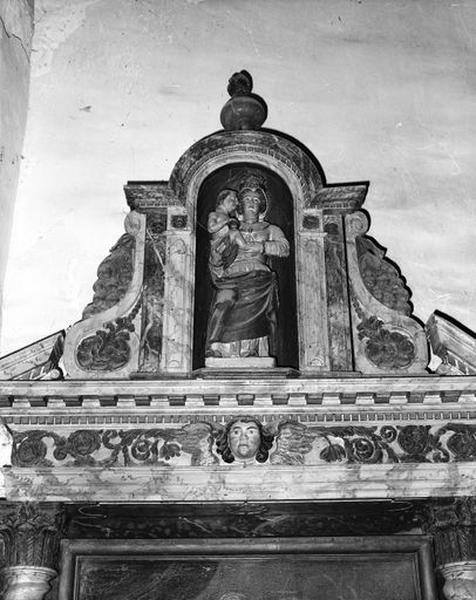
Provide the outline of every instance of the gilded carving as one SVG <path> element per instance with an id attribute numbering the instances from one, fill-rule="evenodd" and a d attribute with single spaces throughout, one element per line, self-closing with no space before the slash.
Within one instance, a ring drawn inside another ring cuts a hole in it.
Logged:
<path id="1" fill-rule="evenodd" d="M 429 502 L 424 513 L 424 521 L 427 532 L 433 535 L 437 564 L 442 566 L 463 561 L 476 560 L 476 497 L 462 497 L 460 498 L 445 498 Z"/>
<path id="2" fill-rule="evenodd" d="M 365 345 L 365 354 L 369 361 L 381 369 L 398 369 L 408 367 L 414 361 L 416 354 L 415 346 L 410 338 L 400 332 L 387 328 L 382 320 L 373 315 L 365 319 L 357 325 L 358 337 L 367 341 Z"/>
<path id="3" fill-rule="evenodd" d="M 42 430 L 15 433 L 12 464 L 21 467 L 50 467 L 57 463 L 68 467 L 83 466 L 108 466 L 158 465 L 167 466 L 172 459 L 179 459 L 184 452 L 188 457 L 188 463 L 193 466 L 208 465 L 218 462 L 218 457 L 212 453 L 213 435 L 211 424 L 198 422 L 185 425 L 182 429 L 170 428 L 157 429 L 101 430 L 77 430 L 66 436 L 62 436 L 52 431 Z"/>
<path id="4" fill-rule="evenodd" d="M 86 319 L 97 313 L 102 312 L 116 304 L 123 298 L 132 280 L 135 240 L 133 236 L 129 233 L 125 233 L 120 238 L 116 244 L 111 248 L 109 256 L 104 259 L 99 266 L 97 272 L 97 279 L 93 286 L 94 294 L 92 302 L 84 309 L 82 317 Z"/>
<path id="5" fill-rule="evenodd" d="M 411 315 L 412 309 L 409 301 L 410 295 L 410 291 L 406 286 L 405 281 L 401 275 L 397 267 L 385 257 L 385 250 L 378 245 L 375 241 L 366 236 L 358 236 L 356 239 L 356 244 L 359 268 L 362 279 L 368 291 L 380 302 L 386 306 L 404 315 Z"/>
<path id="6" fill-rule="evenodd" d="M 181 427 L 167 427 L 143 429 L 79 429 L 65 436 L 50 430 L 40 430 L 13 432 L 12 465 L 18 467 L 48 467 L 59 465 L 66 467 L 89 466 L 116 466 L 181 465 L 202 466 L 220 463 L 251 462 L 291 465 L 304 465 L 332 463 L 351 464 L 444 463 L 476 460 L 474 449 L 476 434 L 476 425 L 447 423 L 432 426 L 412 424 L 392 425 L 309 425 L 290 420 L 264 425 L 257 418 L 245 416 L 232 419 L 224 426 L 212 422 L 200 421 L 187 424 Z M 466 448 L 465 439 L 472 445 L 471 451 Z"/>
<path id="7" fill-rule="evenodd" d="M 256 461 L 260 463 L 268 461 L 269 451 L 272 446 L 274 436 L 265 430 L 260 421 L 252 417 L 240 417 L 230 421 L 223 430 L 218 433 L 216 443 L 218 455 L 220 454 L 224 462 L 231 463 L 235 461 L 244 462 Z"/>
<path id="8" fill-rule="evenodd" d="M 283 422 L 278 427 L 278 432 L 276 438 L 276 449 L 271 453 L 270 462 L 273 464 L 284 464 L 299 465 L 304 464 L 304 456 L 311 451 L 313 441 L 315 436 L 305 425 L 295 422 Z"/>
<path id="9" fill-rule="evenodd" d="M 131 352 L 129 343 L 130 337 L 130 332 L 135 332 L 134 320 L 140 307 L 140 302 L 138 302 L 132 311 L 125 317 L 120 317 L 110 322 L 105 323 L 101 329 L 97 330 L 95 334 L 84 338 L 79 344 L 76 351 L 76 360 L 82 369 L 95 371 L 113 371 L 119 369 L 127 364 L 130 358 Z"/>
<path id="10" fill-rule="evenodd" d="M 5 555 L 5 561 L 8 566 L 22 565 L 55 568 L 57 563 L 60 538 L 63 527 L 63 516 L 61 504 L 36 504 L 26 503 L 6 504 L 0 505 L 0 537 L 4 541 Z"/>

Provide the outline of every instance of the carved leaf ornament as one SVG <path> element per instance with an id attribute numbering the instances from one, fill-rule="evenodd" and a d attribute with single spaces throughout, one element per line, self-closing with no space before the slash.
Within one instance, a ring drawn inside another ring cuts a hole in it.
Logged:
<path id="1" fill-rule="evenodd" d="M 135 243 L 134 237 L 128 233 L 124 233 L 120 238 L 116 244 L 111 248 L 110 253 L 100 264 L 97 271 L 97 279 L 93 286 L 94 294 L 92 302 L 86 306 L 83 312 L 83 320 L 93 315 L 106 310 L 119 302 L 124 296 L 131 282 L 133 274 L 133 259 Z"/>
<path id="2" fill-rule="evenodd" d="M 262 462 L 277 465 L 296 465 L 328 463 L 359 464 L 414 463 L 476 461 L 476 425 L 450 423 L 433 425 L 327 426 L 306 425 L 290 421 L 262 428 L 270 445 L 269 455 Z M 223 450 L 217 446 L 226 428 L 215 423 L 199 422 L 188 424 L 181 428 L 78 430 L 64 436 L 48 430 L 13 432 L 14 438 L 12 464 L 17 467 L 88 466 L 172 466 L 176 464 L 203 466 L 226 462 L 222 456 Z"/>
<path id="3" fill-rule="evenodd" d="M 371 294 L 380 302 L 389 308 L 407 316 L 411 314 L 410 291 L 406 286 L 405 281 L 400 274 L 396 266 L 385 257 L 385 250 L 379 247 L 375 241 L 366 236 L 357 236 L 356 243 L 360 273 L 366 287 Z"/>
<path id="4" fill-rule="evenodd" d="M 131 352 L 129 344 L 130 332 L 134 332 L 135 329 L 133 321 L 140 307 L 140 301 L 127 317 L 121 317 L 111 322 L 105 323 L 103 329 L 97 330 L 95 334 L 87 337 L 82 340 L 78 346 L 76 353 L 76 358 L 79 365 L 85 370 L 104 371 L 112 371 L 120 368 L 126 365 L 129 361 Z"/>

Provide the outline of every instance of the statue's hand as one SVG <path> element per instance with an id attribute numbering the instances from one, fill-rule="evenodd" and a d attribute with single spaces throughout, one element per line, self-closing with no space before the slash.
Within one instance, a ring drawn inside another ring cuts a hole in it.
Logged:
<path id="1" fill-rule="evenodd" d="M 249 252 L 253 252 L 264 253 L 265 248 L 264 247 L 264 242 L 248 242 L 244 248 L 245 251 Z"/>
<path id="2" fill-rule="evenodd" d="M 233 217 L 229 219 L 228 224 L 231 230 L 238 230 L 240 225 L 239 220 Z"/>

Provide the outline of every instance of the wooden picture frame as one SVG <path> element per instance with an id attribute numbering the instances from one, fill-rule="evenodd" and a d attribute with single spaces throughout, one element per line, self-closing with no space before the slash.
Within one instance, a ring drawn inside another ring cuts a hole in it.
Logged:
<path id="1" fill-rule="evenodd" d="M 422 535 L 395 535 L 395 536 L 229 539 L 97 540 L 63 540 L 62 563 L 58 600 L 120 600 L 133 597 L 143 600 L 255 600 L 333 600 L 344 597 L 354 600 L 432 600 L 436 598 L 430 538 Z"/>

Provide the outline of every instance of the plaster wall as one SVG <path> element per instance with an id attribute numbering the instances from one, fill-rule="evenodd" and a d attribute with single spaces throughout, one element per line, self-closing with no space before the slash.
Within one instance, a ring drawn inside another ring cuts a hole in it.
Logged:
<path id="1" fill-rule="evenodd" d="M 128 180 L 167 180 L 175 161 L 193 142 L 220 128 L 219 111 L 227 99 L 226 81 L 233 72 L 246 67 L 255 79 L 255 91 L 268 100 L 269 116 L 265 126 L 288 133 L 306 144 L 320 160 L 329 182 L 371 181 L 366 207 L 373 218 L 370 233 L 389 249 L 388 255 L 399 264 L 412 289 L 416 314 L 425 321 L 436 307 L 475 329 L 474 193 L 476 186 L 476 130 L 475 73 L 476 3 L 470 1 L 429 0 L 385 2 L 377 0 L 221 0 L 37 0 L 35 12 L 36 26 L 32 64 L 31 102 L 6 285 L 2 355 L 80 319 L 82 308 L 89 302 L 97 265 L 122 233 L 126 206 L 121 187 Z"/>
<path id="2" fill-rule="evenodd" d="M 33 0 L 0 0 L 0 7 L 0 308 L 2 303 L 3 288 L 13 216 L 14 203 L 17 187 L 27 112 L 29 83 L 31 42 L 33 31 Z M 0 313 L 0 330 L 1 328 L 1 311 Z"/>

